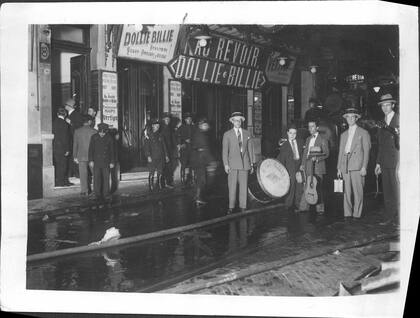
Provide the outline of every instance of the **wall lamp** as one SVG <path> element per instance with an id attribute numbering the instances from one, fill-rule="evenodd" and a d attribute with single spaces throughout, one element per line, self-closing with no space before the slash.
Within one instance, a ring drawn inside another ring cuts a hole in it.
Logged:
<path id="1" fill-rule="evenodd" d="M 374 86 L 373 89 L 375 92 L 376 93 L 378 93 L 380 91 L 381 87 L 379 86 Z"/>
<path id="2" fill-rule="evenodd" d="M 312 66 L 309 66 L 310 71 L 313 75 L 314 74 L 316 73 L 319 66 L 315 65 L 310 65 Z"/>
<path id="3" fill-rule="evenodd" d="M 204 47 L 207 46 L 207 42 L 212 39 L 212 37 L 209 32 L 208 28 L 204 26 L 204 27 L 201 28 L 195 31 L 190 36 L 197 40 L 200 47 Z"/>

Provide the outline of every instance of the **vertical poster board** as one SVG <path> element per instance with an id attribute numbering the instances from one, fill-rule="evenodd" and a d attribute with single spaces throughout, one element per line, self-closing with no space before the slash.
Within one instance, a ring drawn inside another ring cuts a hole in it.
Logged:
<path id="1" fill-rule="evenodd" d="M 118 100 L 117 73 L 113 72 L 103 71 L 101 85 L 102 83 L 101 97 L 102 103 L 102 122 L 108 124 L 109 128 L 113 128 L 118 129 Z"/>
<path id="2" fill-rule="evenodd" d="M 262 93 L 259 91 L 254 91 L 254 103 L 253 112 L 254 116 L 253 116 L 254 136 L 257 137 L 261 137 L 262 135 Z"/>
<path id="3" fill-rule="evenodd" d="M 169 99 L 170 113 L 175 117 L 182 119 L 182 83 L 179 81 L 169 79 Z"/>

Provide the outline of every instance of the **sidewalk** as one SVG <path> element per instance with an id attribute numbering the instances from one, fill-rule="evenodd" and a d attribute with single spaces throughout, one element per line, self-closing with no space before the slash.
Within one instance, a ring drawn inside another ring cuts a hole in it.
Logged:
<path id="1" fill-rule="evenodd" d="M 148 200 L 155 200 L 161 198 L 186 194 L 190 189 L 182 187 L 180 183 L 175 182 L 175 189 L 165 189 L 151 193 L 149 191 L 147 179 L 141 179 L 133 179 L 123 180 L 119 182 L 119 187 L 113 195 L 112 193 L 112 199 L 108 201 L 98 201 L 94 199 L 80 196 L 80 187 L 77 183 L 78 179 L 72 181 L 75 185 L 65 188 L 55 188 L 56 196 L 28 201 L 28 212 L 29 216 L 47 214 L 64 213 L 78 211 L 83 211 L 106 208 L 124 205 L 130 206 L 139 202 L 144 202 Z"/>

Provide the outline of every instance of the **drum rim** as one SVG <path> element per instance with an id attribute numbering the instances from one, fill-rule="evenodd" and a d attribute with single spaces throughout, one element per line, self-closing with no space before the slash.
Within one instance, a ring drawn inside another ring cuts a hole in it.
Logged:
<path id="1" fill-rule="evenodd" d="M 263 184 L 260 177 L 260 167 L 263 161 L 264 162 L 266 160 L 273 160 L 277 162 L 285 168 L 282 163 L 278 160 L 274 158 L 267 158 L 260 161 L 257 166 L 257 178 L 258 182 L 265 194 L 272 198 L 273 199 L 279 199 L 283 197 L 287 194 L 287 192 L 282 196 L 280 197 L 274 196 L 268 192 L 264 185 Z M 290 175 L 289 177 L 289 189 L 290 187 Z M 287 170 L 286 171 L 287 173 Z"/>

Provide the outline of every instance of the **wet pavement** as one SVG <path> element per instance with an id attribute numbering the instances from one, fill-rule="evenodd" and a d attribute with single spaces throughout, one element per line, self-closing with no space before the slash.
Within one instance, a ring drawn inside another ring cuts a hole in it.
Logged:
<path id="1" fill-rule="evenodd" d="M 291 213 L 279 207 L 242 218 L 238 213 L 238 218 L 203 228 L 177 234 L 172 236 L 125 246 L 120 246 L 73 256 L 30 263 L 27 267 L 27 289 L 106 291 L 156 291 L 197 274 L 219 267 L 243 255 L 252 255 L 267 246 L 280 242 L 285 247 L 293 243 L 295 252 L 299 253 L 299 246 L 304 247 L 308 244 L 322 244 L 336 236 L 340 228 L 330 227 L 338 220 L 322 217 L 315 220 L 307 213 Z M 223 196 L 214 196 L 210 198 L 208 206 L 196 207 L 192 200 L 192 195 L 188 190 L 184 193 L 176 196 L 161 197 L 161 200 L 148 201 L 129 208 L 122 207 L 65 213 L 45 218 L 40 217 L 32 218 L 28 223 L 28 255 L 81 246 L 100 240 L 108 228 L 115 227 L 119 229 L 123 238 L 149 233 L 224 216 L 226 212 L 227 199 Z M 280 258 L 283 252 L 263 256 L 269 261 L 271 257 Z M 377 208 L 377 201 L 371 200 L 366 210 Z M 254 202 L 251 207 L 261 206 Z"/>

